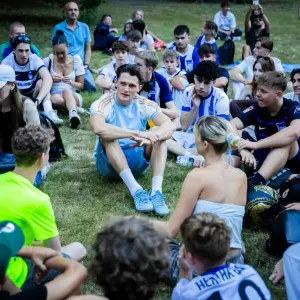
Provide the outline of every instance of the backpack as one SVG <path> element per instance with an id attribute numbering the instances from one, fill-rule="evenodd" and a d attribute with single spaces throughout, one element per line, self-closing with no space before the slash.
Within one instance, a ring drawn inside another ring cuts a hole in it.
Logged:
<path id="1" fill-rule="evenodd" d="M 65 152 L 65 150 L 59 130 L 55 123 L 43 112 L 39 112 L 41 126 L 45 128 L 50 128 L 54 131 L 54 135 L 55 139 L 54 140 L 50 145 L 49 158 L 49 162 L 54 162 L 58 161 L 63 157 L 68 157 L 68 156 Z"/>
<path id="2" fill-rule="evenodd" d="M 226 65 L 233 64 L 234 62 L 235 46 L 234 42 L 230 39 L 226 41 L 225 41 L 223 45 L 218 49 L 219 55 L 219 60 L 221 65 Z"/>

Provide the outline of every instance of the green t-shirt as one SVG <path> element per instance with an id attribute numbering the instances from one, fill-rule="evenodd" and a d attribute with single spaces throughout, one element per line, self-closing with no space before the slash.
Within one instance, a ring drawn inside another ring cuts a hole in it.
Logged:
<path id="1" fill-rule="evenodd" d="M 0 175 L 0 221 L 11 221 L 18 225 L 22 230 L 25 237 L 25 241 L 24 245 L 31 246 L 34 240 L 42 241 L 59 236 L 52 207 L 49 196 L 34 187 L 30 181 L 23 177 L 12 172 L 9 172 L 4 174 Z M 28 270 L 26 262 L 21 258 L 11 258 L 6 274 L 18 287 L 21 287 L 25 281 L 27 276 Z"/>

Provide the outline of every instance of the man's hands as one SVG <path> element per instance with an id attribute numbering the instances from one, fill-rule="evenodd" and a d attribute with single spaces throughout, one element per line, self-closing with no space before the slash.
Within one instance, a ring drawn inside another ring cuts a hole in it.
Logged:
<path id="1" fill-rule="evenodd" d="M 284 276 L 283 269 L 283 261 L 281 258 L 281 260 L 277 262 L 271 275 L 269 278 L 270 282 L 271 280 L 273 284 L 277 284 L 282 280 Z"/>
<path id="2" fill-rule="evenodd" d="M 257 150 L 258 148 L 257 146 L 257 142 L 252 142 L 248 140 L 242 139 L 241 138 L 237 146 L 239 150 L 246 149 L 253 150 Z"/>
<path id="3" fill-rule="evenodd" d="M 201 102 L 200 98 L 196 93 L 195 87 L 194 87 L 192 95 L 192 103 L 194 107 L 199 107 L 200 105 L 200 100 Z"/>
<path id="4" fill-rule="evenodd" d="M 144 132 L 139 132 L 132 136 L 130 139 L 136 142 L 132 147 L 140 147 L 153 144 L 159 141 L 159 135 L 153 131 L 146 131 Z"/>
<path id="5" fill-rule="evenodd" d="M 285 207 L 286 210 L 299 210 L 300 212 L 300 203 L 291 203 L 286 206 Z"/>
<path id="6" fill-rule="evenodd" d="M 32 253 L 30 257 L 30 258 L 41 271 L 46 271 L 47 269 L 44 263 L 44 262 L 50 258 L 57 256 L 61 256 L 61 254 L 53 249 L 40 247 L 32 247 Z"/>
<path id="7" fill-rule="evenodd" d="M 250 151 L 244 149 L 240 151 L 241 159 L 242 163 L 249 167 L 253 167 L 253 169 L 257 169 L 256 168 L 257 165 L 256 160 L 254 156 Z"/>

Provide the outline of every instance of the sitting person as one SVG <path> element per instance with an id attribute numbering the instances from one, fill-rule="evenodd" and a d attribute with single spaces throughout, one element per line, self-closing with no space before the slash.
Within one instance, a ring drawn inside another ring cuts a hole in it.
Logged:
<path id="1" fill-rule="evenodd" d="M 21 35 L 14 38 L 13 45 L 13 52 L 6 57 L 2 62 L 2 64 L 7 65 L 14 69 L 16 76 L 16 83 L 20 92 L 23 96 L 31 98 L 38 106 L 42 104 L 44 110 L 47 115 L 55 124 L 59 125 L 63 124 L 63 120 L 58 118 L 56 113 L 53 109 L 50 97 L 50 91 L 52 84 L 52 79 L 50 74 L 43 62 L 36 54 L 31 54 L 30 51 L 31 40 L 25 35 Z"/>
<path id="2" fill-rule="evenodd" d="M 255 126 L 255 134 L 257 141 L 243 140 L 239 146 L 240 152 L 233 156 L 236 166 L 239 166 L 242 162 L 257 171 L 253 176 L 249 178 L 249 183 L 253 185 L 265 184 L 268 180 L 284 167 L 290 168 L 294 174 L 300 173 L 300 152 L 297 140 L 300 136 L 300 103 L 283 98 L 283 92 L 286 88 L 287 83 L 283 74 L 279 72 L 268 72 L 261 75 L 257 81 L 257 94 L 258 102 L 243 111 L 240 118 L 234 118 L 231 122 L 234 131 L 241 130 L 251 125 Z"/>
<path id="3" fill-rule="evenodd" d="M 208 61 L 201 61 L 194 71 L 194 77 L 195 85 L 191 85 L 184 91 L 182 99 L 182 106 L 180 120 L 182 131 L 175 131 L 172 136 L 173 140 L 167 141 L 168 150 L 176 155 L 188 157 L 191 156 L 195 159 L 194 155 L 197 154 L 195 146 L 195 136 L 193 132 L 194 125 L 201 116 L 219 116 L 229 120 L 229 100 L 226 94 L 220 89 L 213 87 L 213 83 L 218 75 L 218 68 L 215 63 Z M 177 162 L 181 165 L 180 161 Z"/>
<path id="4" fill-rule="evenodd" d="M 168 44 L 167 47 L 168 49 L 177 51 L 179 55 L 179 68 L 187 72 L 190 71 L 196 67 L 199 62 L 199 57 L 197 52 L 197 48 L 193 47 L 190 43 L 189 45 L 190 39 L 190 32 L 189 28 L 185 25 L 178 25 L 174 30 L 174 37 L 175 41 Z"/>
<path id="5" fill-rule="evenodd" d="M 263 9 L 261 5 L 258 6 L 258 11 L 256 5 L 252 4 L 249 9 L 246 15 L 245 20 L 245 30 L 246 44 L 243 48 L 243 53 L 242 57 L 243 59 L 248 56 L 252 55 L 255 45 L 259 38 L 264 37 L 270 38 L 270 23 L 266 15 L 263 13 Z"/>
<path id="6" fill-rule="evenodd" d="M 176 110 L 176 106 L 173 100 L 172 95 L 170 91 L 168 82 L 162 75 L 155 71 L 158 64 L 158 57 L 155 52 L 149 50 L 145 50 L 136 53 L 135 59 L 135 63 L 138 67 L 143 81 L 143 86 L 141 90 L 140 88 L 139 94 L 144 97 L 157 103 L 161 108 L 163 113 L 172 119 L 176 119 L 178 115 Z"/>
<path id="7" fill-rule="evenodd" d="M 211 299 L 271 299 L 271 295 L 266 285 L 258 273 L 250 265 L 232 264 L 227 264 L 227 258 L 230 247 L 231 231 L 229 226 L 225 224 L 223 220 L 211 213 L 202 213 L 190 217 L 185 220 L 180 227 L 183 244 L 181 249 L 179 281 L 175 287 L 172 294 L 172 300 Z M 193 271 L 197 273 L 197 276 L 193 278 Z"/>
<path id="8" fill-rule="evenodd" d="M 21 96 L 16 85 L 16 78 L 14 70 L 10 67 L 6 65 L 0 64 L 0 91 L 1 89 L 0 98 L 0 174 L 14 169 L 15 165 L 15 160 L 11 146 L 11 140 L 14 133 L 19 127 L 23 127 L 27 124 L 40 125 L 39 115 L 36 107 L 32 100 L 23 96 Z M 40 182 L 36 182 L 36 186 L 40 184 Z"/>
<path id="9" fill-rule="evenodd" d="M 15 22 L 10 25 L 9 32 L 10 40 L 7 41 L 7 42 L 0 45 L 0 63 L 1 63 L 3 59 L 7 57 L 12 51 L 13 53 L 13 40 L 16 36 L 25 35 L 26 35 L 25 28 L 26 27 L 22 24 L 18 22 Z M 37 56 L 41 57 L 41 54 L 37 47 L 33 44 L 32 45 L 31 43 L 30 48 L 32 54 L 36 54 Z"/>
<path id="10" fill-rule="evenodd" d="M 202 44 L 198 50 L 199 58 L 200 56 L 200 61 L 209 61 L 216 62 L 216 54 L 215 49 L 212 45 L 208 44 Z M 229 80 L 229 75 L 228 71 L 224 68 L 218 66 L 218 78 L 214 81 L 213 86 L 222 89 L 226 94 L 227 92 Z M 184 77 L 188 80 L 189 84 L 194 83 L 194 68 L 193 70 L 186 73 L 186 75 L 180 75 L 176 76 L 171 79 L 171 84 L 175 87 L 180 90 L 184 90 L 185 89 L 184 85 L 180 82 L 180 77 Z"/>
<path id="11" fill-rule="evenodd" d="M 50 146 L 53 137 L 49 130 L 44 129 L 36 125 L 29 125 L 18 129 L 13 135 L 11 144 L 13 153 L 16 161 L 16 167 L 13 172 L 8 172 L 4 174 L 0 175 L 0 184 L 1 188 L 0 199 L 0 221 L 10 220 L 21 228 L 25 237 L 24 245 L 31 246 L 35 240 L 42 242 L 44 246 L 63 253 L 62 255 L 80 262 L 86 255 L 86 251 L 83 245 L 79 243 L 73 243 L 61 248 L 61 243 L 56 223 L 52 206 L 48 195 L 35 188 L 32 184 L 36 177 L 37 172 L 41 170 L 48 161 Z M 25 289 L 37 283 L 32 271 L 33 267 L 31 262 L 20 257 L 10 261 L 7 271 L 7 276 L 18 288 Z M 49 273 L 46 279 L 50 280 L 58 273 Z"/>
<path id="12" fill-rule="evenodd" d="M 80 294 L 80 286 L 84 281 L 87 276 L 87 271 L 83 265 L 75 261 L 61 257 L 59 253 L 51 249 L 47 248 L 27 246 L 23 246 L 25 238 L 21 228 L 10 221 L 0 222 L 0 255 L 1 259 L 0 268 L 0 299 L 5 300 L 29 299 L 34 300 L 38 299 L 43 300 L 62 300 L 72 295 L 76 295 Z M 56 273 L 56 277 L 43 285 L 43 281 L 37 285 L 21 290 L 11 282 L 6 272 L 10 260 L 16 259 L 16 257 L 22 258 L 31 262 L 31 268 L 35 268 L 36 275 L 46 271 Z"/>
<path id="13" fill-rule="evenodd" d="M 117 69 L 116 93 L 105 94 L 98 100 L 93 103 L 91 107 L 91 118 L 90 122 L 93 133 L 97 136 L 95 151 L 96 165 L 98 172 L 103 176 L 113 179 L 122 179 L 128 188 L 133 198 L 135 206 L 137 211 L 144 212 L 153 210 L 160 215 L 166 215 L 169 211 L 165 201 L 165 196 L 162 192 L 162 184 L 167 155 L 167 149 L 165 141 L 170 138 L 175 128 L 174 124 L 170 120 L 161 110 L 157 104 L 142 97 L 137 94 L 141 87 L 142 78 L 139 69 L 136 65 L 130 65 L 126 64 Z M 144 174 L 147 170 L 151 162 L 153 173 L 152 188 L 149 194 L 141 187 L 134 177 Z M 148 120 L 152 120 L 157 127 L 150 131 L 145 131 Z"/>
<path id="14" fill-rule="evenodd" d="M 62 30 L 58 30 L 52 41 L 53 49 L 53 54 L 52 54 L 44 60 L 44 64 L 50 72 L 53 82 L 50 92 L 53 105 L 61 109 L 67 109 L 69 113 L 69 123 L 71 128 L 77 128 L 80 123 L 80 118 L 77 111 L 77 106 L 81 107 L 83 100 L 81 95 L 77 91 L 84 89 L 84 78 L 85 70 L 81 59 L 79 55 L 72 56 L 68 55 L 68 42 Z"/>
<path id="15" fill-rule="evenodd" d="M 173 100 L 175 103 L 178 115 L 179 117 L 181 113 L 182 103 L 182 99 L 183 91 L 181 91 L 172 86 L 170 82 L 170 80 L 175 76 L 176 76 L 180 75 L 185 73 L 179 69 L 178 65 L 179 61 L 179 57 L 178 53 L 174 50 L 170 50 L 168 49 L 164 51 L 163 56 L 163 61 L 164 67 L 163 67 L 156 72 L 160 74 L 165 77 L 164 78 L 168 80 L 170 89 L 171 93 L 172 91 L 172 96 Z M 189 84 L 186 79 L 181 77 L 180 79 L 180 83 L 186 88 Z"/>
<path id="16" fill-rule="evenodd" d="M 146 24 L 141 20 L 137 20 L 132 23 L 133 28 L 139 31 L 142 35 L 142 40 L 140 46 L 140 48 L 147 50 L 155 50 L 154 44 L 154 40 L 151 35 L 150 35 L 146 29 Z"/>
<path id="17" fill-rule="evenodd" d="M 134 299 L 143 300 L 149 300 L 154 299 L 155 294 L 158 284 L 163 281 L 165 274 L 168 269 L 168 244 L 164 234 L 160 232 L 153 226 L 152 222 L 145 219 L 134 217 L 126 217 L 115 221 L 105 227 L 102 231 L 98 233 L 94 247 L 95 251 L 95 255 L 92 261 L 90 268 L 96 282 L 103 290 L 107 300 L 130 300 Z M 105 298 L 89 295 L 69 298 L 69 300 L 99 300 Z"/>
<path id="18" fill-rule="evenodd" d="M 214 37 L 215 37 L 218 30 L 218 28 L 216 24 L 214 22 L 210 21 L 206 21 L 203 26 L 201 30 L 202 35 L 199 37 L 194 47 L 198 49 L 204 44 L 211 44 L 215 50 L 216 60 L 216 64 L 219 65 L 219 61 L 218 46 Z M 201 62 L 201 57 L 200 60 Z"/>
<path id="19" fill-rule="evenodd" d="M 263 38 L 259 38 L 255 45 L 252 56 L 245 57 L 245 59 L 238 65 L 229 71 L 230 77 L 232 81 L 234 95 L 234 99 L 240 99 L 239 95 L 245 84 L 247 84 L 253 80 L 253 65 L 256 60 L 256 58 L 262 56 L 266 56 L 270 57 L 273 49 L 273 41 L 266 37 L 261 37 Z M 272 57 L 273 61 L 275 65 L 275 69 L 276 71 L 284 73 L 284 70 L 280 60 L 276 57 Z M 241 74 L 245 73 L 245 77 Z"/>
<path id="20" fill-rule="evenodd" d="M 284 95 L 284 98 L 289 99 L 291 100 L 300 102 L 300 69 L 293 69 L 290 75 L 291 81 L 293 85 L 293 92 L 288 93 Z"/>
<path id="21" fill-rule="evenodd" d="M 230 3 L 226 0 L 221 3 L 221 11 L 217 12 L 214 17 L 214 22 L 218 27 L 218 31 L 217 38 L 223 40 L 229 39 L 232 38 L 234 42 L 236 40 L 240 40 L 242 35 L 242 30 L 238 28 L 236 28 L 236 20 L 234 14 L 229 11 L 231 7 Z"/>
<path id="22" fill-rule="evenodd" d="M 254 73 L 253 81 L 246 85 L 244 87 L 241 92 L 240 96 L 239 96 L 241 100 L 232 100 L 230 103 L 230 113 L 233 118 L 237 117 L 240 118 L 242 111 L 252 105 L 257 103 L 257 96 L 256 98 L 257 90 L 257 83 L 258 77 L 264 73 L 271 71 L 275 71 L 275 66 L 272 58 L 267 56 L 265 57 L 258 57 L 253 66 L 253 75 Z"/>
<path id="23" fill-rule="evenodd" d="M 132 22 L 128 22 L 124 24 L 124 26 L 123 35 L 120 36 L 118 40 L 120 41 L 124 41 L 126 40 L 126 36 L 127 32 L 128 32 L 134 29 L 132 25 Z"/>
<path id="24" fill-rule="evenodd" d="M 142 35 L 140 32 L 140 31 L 133 29 L 135 30 L 130 30 L 126 35 L 126 40 L 128 43 L 130 49 L 129 52 L 128 59 L 128 63 L 133 64 L 134 64 L 135 56 L 136 53 L 140 51 L 142 51 L 144 50 L 140 48 L 140 46 L 142 39 Z"/>
<path id="25" fill-rule="evenodd" d="M 104 14 L 101 18 L 101 19 L 99 23 L 94 31 L 94 47 L 93 45 L 94 50 L 102 50 L 107 54 L 111 55 L 111 51 L 110 49 L 113 43 L 114 42 L 119 39 L 114 34 L 114 33 L 118 34 L 118 30 L 115 28 L 111 28 L 112 24 L 112 19 L 111 15 Z"/>
<path id="26" fill-rule="evenodd" d="M 128 63 L 128 58 L 130 47 L 129 49 L 129 44 L 125 41 L 117 41 L 112 44 L 112 50 L 114 61 L 111 62 L 103 67 L 100 74 L 99 75 L 96 80 L 96 84 L 98 88 L 103 89 L 104 93 L 115 90 L 116 73 L 117 69 L 121 66 Z"/>
<path id="27" fill-rule="evenodd" d="M 194 133 L 196 140 L 197 153 L 205 158 L 205 168 L 195 168 L 191 171 L 187 175 L 182 186 L 179 200 L 174 211 L 167 222 L 156 221 L 168 232 L 171 238 L 175 239 L 179 233 L 180 227 L 189 216 L 203 212 L 209 212 L 215 214 L 225 221 L 232 231 L 230 249 L 226 255 L 226 261 L 229 263 L 244 263 L 244 254 L 242 238 L 242 227 L 245 211 L 247 187 L 247 181 L 245 173 L 238 169 L 231 167 L 222 157 L 229 147 L 235 149 L 236 145 L 236 141 L 232 134 L 230 123 L 223 118 L 212 116 L 207 116 L 199 119 L 195 125 Z M 170 253 L 171 263 L 169 273 L 169 277 L 172 283 L 176 283 L 179 275 L 179 252 L 180 246 L 177 241 L 173 240 L 170 244 Z"/>

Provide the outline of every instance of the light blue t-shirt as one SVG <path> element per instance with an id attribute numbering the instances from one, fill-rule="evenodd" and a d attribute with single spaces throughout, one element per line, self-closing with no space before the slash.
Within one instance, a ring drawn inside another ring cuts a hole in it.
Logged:
<path id="1" fill-rule="evenodd" d="M 68 54 L 72 56 L 76 55 L 76 54 L 80 56 L 80 57 L 84 64 L 85 54 L 85 47 L 86 43 L 90 43 L 91 42 L 91 38 L 90 31 L 88 25 L 82 22 L 77 21 L 76 27 L 75 27 L 74 31 L 69 28 L 67 23 L 68 22 L 64 21 L 55 26 L 52 33 L 51 41 L 52 41 L 55 35 L 57 30 L 62 30 L 64 33 L 68 41 L 69 45 L 69 49 Z"/>
<path id="2" fill-rule="evenodd" d="M 117 126 L 121 128 L 140 131 L 145 131 L 148 120 L 153 120 L 158 113 L 162 113 L 160 107 L 154 102 L 138 95 L 134 98 L 130 104 L 125 106 L 124 105 L 120 105 L 116 98 L 116 93 L 107 93 L 100 97 L 100 99 L 94 102 L 91 107 L 91 114 L 93 115 L 98 114 L 104 117 L 106 123 Z M 120 139 L 119 141 L 120 147 L 124 149 L 135 143 L 128 138 Z"/>

